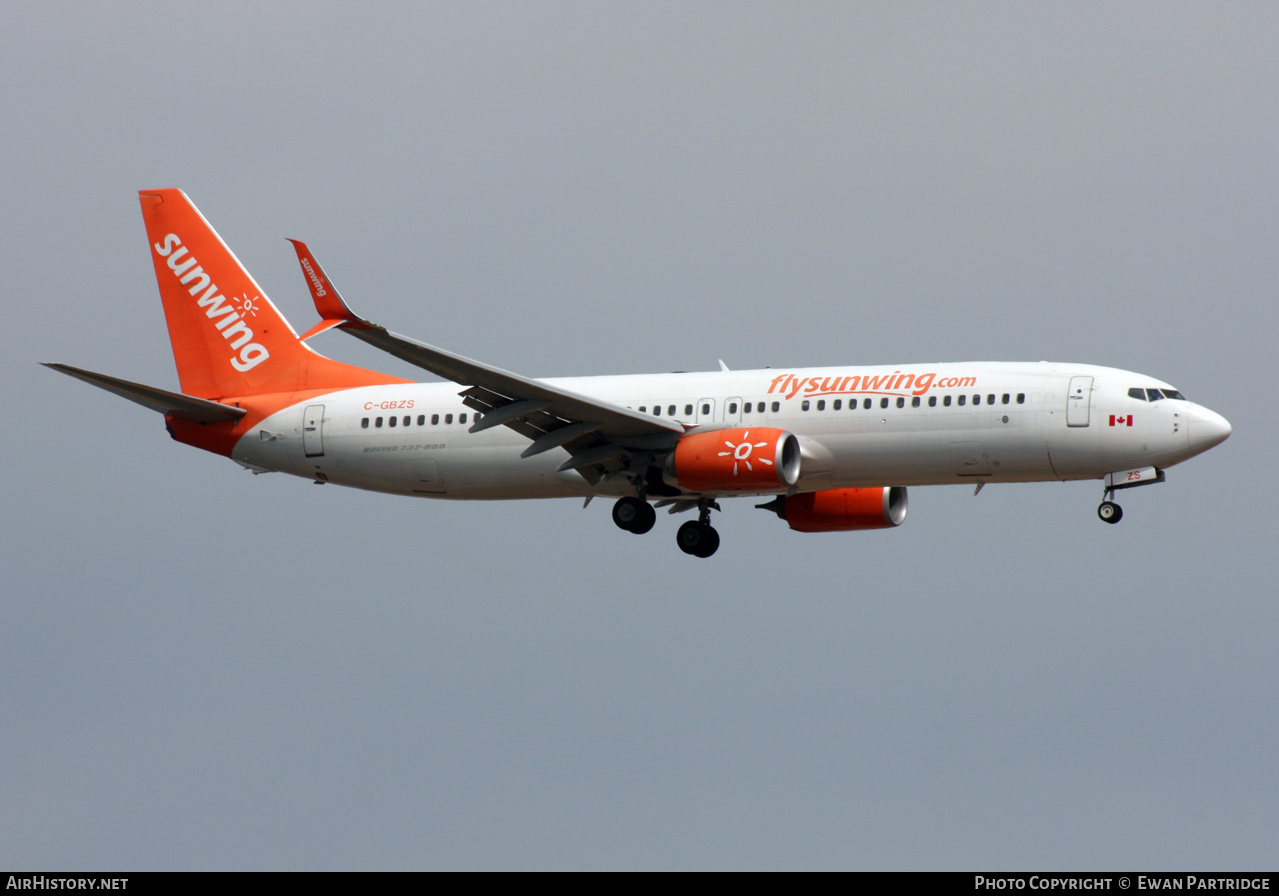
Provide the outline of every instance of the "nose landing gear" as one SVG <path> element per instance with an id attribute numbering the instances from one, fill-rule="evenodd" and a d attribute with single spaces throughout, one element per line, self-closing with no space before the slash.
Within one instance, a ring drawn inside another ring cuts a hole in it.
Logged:
<path id="1" fill-rule="evenodd" d="M 1102 501 L 1097 510 L 1098 516 L 1102 521 L 1111 524 L 1117 524 L 1123 517 L 1122 508 L 1112 500 L 1117 490 L 1161 483 L 1167 480 L 1164 471 L 1153 467 L 1147 467 L 1107 474 L 1105 478 L 1105 487 Z"/>

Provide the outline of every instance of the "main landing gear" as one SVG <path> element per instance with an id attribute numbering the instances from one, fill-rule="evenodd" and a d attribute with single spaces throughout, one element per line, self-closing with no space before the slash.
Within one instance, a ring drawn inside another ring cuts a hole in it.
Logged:
<path id="1" fill-rule="evenodd" d="M 687 554 L 701 558 L 708 558 L 714 554 L 719 547 L 720 537 L 717 531 L 707 522 L 689 520 L 681 525 L 677 533 L 677 543 L 680 549 Z"/>
<path id="2" fill-rule="evenodd" d="M 698 504 L 698 520 L 685 522 L 677 532 L 677 544 L 684 553 L 701 558 L 708 558 L 716 552 L 720 543 L 720 535 L 710 524 L 710 513 L 714 502 L 704 501 Z"/>
<path id="3" fill-rule="evenodd" d="M 637 534 L 644 534 L 648 532 L 654 527 L 656 519 L 656 511 L 650 503 L 637 497 L 623 497 L 616 502 L 612 511 L 613 521 L 621 529 Z"/>
<path id="4" fill-rule="evenodd" d="M 699 511 L 698 519 L 684 523 L 677 532 L 677 544 L 684 553 L 701 558 L 708 558 L 716 552 L 720 543 L 719 533 L 709 523 L 711 509 L 716 506 L 713 501 L 704 500 L 696 503 Z M 614 523 L 621 529 L 637 534 L 647 533 L 653 528 L 656 520 L 656 509 L 640 496 L 620 498 L 613 506 L 612 514 Z M 686 506 L 678 509 L 690 509 L 694 502 L 689 500 Z"/>

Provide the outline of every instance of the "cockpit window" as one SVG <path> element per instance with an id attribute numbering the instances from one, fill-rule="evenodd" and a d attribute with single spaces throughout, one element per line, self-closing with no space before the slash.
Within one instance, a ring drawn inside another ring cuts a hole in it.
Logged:
<path id="1" fill-rule="evenodd" d="M 1146 399 L 1145 391 L 1143 388 L 1135 387 L 1128 389 L 1128 396 L 1135 399 L 1145 401 Z"/>
<path id="2" fill-rule="evenodd" d="M 1180 392 L 1172 389 L 1165 388 L 1161 390 L 1165 398 L 1180 400 L 1186 400 Z"/>
<path id="3" fill-rule="evenodd" d="M 1164 396 L 1160 389 L 1148 388 L 1147 391 L 1148 400 L 1153 402 L 1162 399 Z"/>

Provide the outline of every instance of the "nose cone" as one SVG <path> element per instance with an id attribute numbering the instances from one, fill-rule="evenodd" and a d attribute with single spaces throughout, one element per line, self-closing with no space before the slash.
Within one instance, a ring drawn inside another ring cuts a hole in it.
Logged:
<path id="1" fill-rule="evenodd" d="M 1223 442 L 1232 432 L 1231 425 L 1224 417 L 1202 406 L 1194 405 L 1189 414 L 1188 434 L 1190 447 L 1197 453 L 1205 451 Z"/>

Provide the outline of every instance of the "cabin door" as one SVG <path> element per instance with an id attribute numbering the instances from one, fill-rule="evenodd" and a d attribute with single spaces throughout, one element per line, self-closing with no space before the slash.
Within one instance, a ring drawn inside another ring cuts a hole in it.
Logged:
<path id="1" fill-rule="evenodd" d="M 322 436 L 324 405 L 319 404 L 307 406 L 304 411 L 303 432 L 303 444 L 306 457 L 320 457 L 324 455 Z"/>
<path id="2" fill-rule="evenodd" d="M 1071 378 L 1067 397 L 1066 420 L 1068 427 L 1085 427 L 1089 425 L 1091 397 L 1093 377 L 1087 376 L 1076 376 Z"/>

